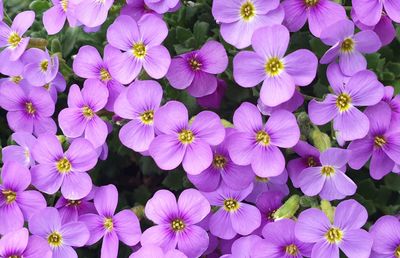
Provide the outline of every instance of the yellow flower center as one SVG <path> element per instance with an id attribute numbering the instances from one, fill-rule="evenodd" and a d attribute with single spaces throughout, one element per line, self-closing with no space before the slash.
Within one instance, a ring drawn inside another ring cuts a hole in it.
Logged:
<path id="1" fill-rule="evenodd" d="M 258 132 L 257 131 L 256 137 L 256 141 L 260 144 L 266 146 L 268 146 L 270 143 L 270 137 L 268 133 L 262 130 Z"/>
<path id="2" fill-rule="evenodd" d="M 112 218 L 105 218 L 104 221 L 103 226 L 104 224 L 104 228 L 108 231 L 112 231 L 114 226 L 113 223 L 113 222 Z"/>
<path id="3" fill-rule="evenodd" d="M 42 72 L 46 72 L 48 69 L 48 62 L 49 64 L 48 60 L 44 60 L 40 63 L 40 67 Z"/>
<path id="4" fill-rule="evenodd" d="M 93 111 L 90 107 L 86 106 L 85 105 L 82 109 L 82 112 L 84 116 L 85 117 L 89 119 L 90 119 L 94 116 L 94 112 Z"/>
<path id="5" fill-rule="evenodd" d="M 50 246 L 53 247 L 58 247 L 62 245 L 62 236 L 59 232 L 55 231 L 51 233 L 47 238 L 47 240 Z"/>
<path id="6" fill-rule="evenodd" d="M 18 34 L 19 33 L 13 32 L 9 35 L 8 40 L 9 45 L 13 48 L 16 48 L 18 46 L 22 39 Z"/>
<path id="7" fill-rule="evenodd" d="M 21 258 L 21 256 L 17 255 L 13 255 L 11 256 L 7 257 L 9 258 Z"/>
<path id="8" fill-rule="evenodd" d="M 329 243 L 333 244 L 341 241 L 343 237 L 343 233 L 340 229 L 332 227 L 328 231 L 325 235 L 325 237 Z"/>
<path id="9" fill-rule="evenodd" d="M 68 200 L 68 204 L 65 206 L 79 206 L 81 204 L 81 200 Z"/>
<path id="10" fill-rule="evenodd" d="M 51 85 L 52 84 L 48 83 L 43 86 L 45 90 L 46 89 L 48 92 L 50 90 L 51 86 Z"/>
<path id="11" fill-rule="evenodd" d="M 2 193 L 4 196 L 6 200 L 6 204 L 10 204 L 14 202 L 16 199 L 16 192 L 9 190 L 3 190 Z"/>
<path id="12" fill-rule="evenodd" d="M 310 156 L 309 158 L 308 156 L 307 163 L 308 167 L 313 167 L 317 165 L 317 164 L 314 157 Z"/>
<path id="13" fill-rule="evenodd" d="M 178 138 L 181 143 L 185 144 L 189 144 L 193 142 L 195 138 L 195 137 L 192 131 L 190 130 L 184 129 L 178 134 Z"/>
<path id="14" fill-rule="evenodd" d="M 132 50 L 135 57 L 138 58 L 144 58 L 146 55 L 146 47 L 143 43 L 139 42 L 140 43 L 135 43 Z"/>
<path id="15" fill-rule="evenodd" d="M 330 176 L 335 173 L 335 171 L 334 167 L 330 166 L 323 166 L 321 170 L 321 174 L 325 176 Z"/>
<path id="16" fill-rule="evenodd" d="M 352 38 L 346 38 L 342 43 L 340 48 L 341 52 L 348 53 L 353 51 L 354 50 L 355 42 Z"/>
<path id="17" fill-rule="evenodd" d="M 67 158 L 63 157 L 56 163 L 56 167 L 59 173 L 69 173 L 71 170 L 72 166 L 70 162 Z"/>
<path id="18" fill-rule="evenodd" d="M 193 71 L 197 71 L 201 69 L 202 63 L 201 63 L 197 60 L 194 58 L 192 58 L 189 60 L 189 64 L 191 68 Z"/>
<path id="19" fill-rule="evenodd" d="M 224 209 L 229 212 L 233 212 L 238 210 L 240 205 L 239 204 L 237 201 L 231 198 L 224 200 Z"/>
<path id="20" fill-rule="evenodd" d="M 68 4 L 68 0 L 61 0 L 60 3 L 63 10 L 65 13 L 67 10 Z"/>
<path id="21" fill-rule="evenodd" d="M 17 84 L 21 83 L 19 82 L 24 78 L 21 76 L 12 76 L 10 79 L 11 81 Z"/>
<path id="22" fill-rule="evenodd" d="M 282 61 L 278 58 L 276 57 L 272 57 L 274 58 L 270 58 L 265 65 L 265 71 L 270 77 L 274 77 L 279 75 L 284 69 L 284 65 Z"/>
<path id="23" fill-rule="evenodd" d="M 240 10 L 240 14 L 241 18 L 245 21 L 248 21 L 252 19 L 256 14 L 255 6 L 254 5 L 251 1 L 247 1 L 241 6 Z"/>
<path id="24" fill-rule="evenodd" d="M 383 147 L 386 143 L 386 139 L 382 136 L 376 136 L 374 140 L 374 144 L 375 146 L 381 148 L 379 147 Z"/>
<path id="25" fill-rule="evenodd" d="M 262 177 L 256 176 L 256 181 L 260 182 L 265 183 L 269 182 L 269 178 L 265 177 Z"/>
<path id="26" fill-rule="evenodd" d="M 33 105 L 32 102 L 26 102 L 25 105 L 26 112 L 31 115 L 35 114 L 36 110 Z"/>
<path id="27" fill-rule="evenodd" d="M 288 255 L 297 256 L 297 255 L 299 251 L 296 245 L 295 244 L 291 244 L 287 246 L 286 245 L 285 250 Z"/>
<path id="28" fill-rule="evenodd" d="M 312 7 L 318 4 L 319 2 L 319 0 L 304 0 L 305 3 L 307 7 Z"/>
<path id="29" fill-rule="evenodd" d="M 225 166 L 227 162 L 227 159 L 223 156 L 218 154 L 214 156 L 213 161 L 213 166 L 218 169 L 223 169 Z"/>
<path id="30" fill-rule="evenodd" d="M 338 96 L 336 101 L 336 105 L 341 113 L 348 110 L 351 106 L 352 101 L 351 97 L 347 94 L 345 93 L 343 93 Z"/>
<path id="31" fill-rule="evenodd" d="M 185 224 L 183 220 L 179 219 L 176 219 L 172 221 L 171 224 L 172 229 L 176 232 L 181 231 L 185 228 Z"/>
<path id="32" fill-rule="evenodd" d="M 100 78 L 103 82 L 107 82 L 107 81 L 111 80 L 112 77 L 111 76 L 109 72 L 104 68 L 103 67 L 100 71 Z"/>
<path id="33" fill-rule="evenodd" d="M 150 110 L 145 112 L 140 115 L 140 119 L 142 122 L 144 124 L 148 125 L 153 123 L 154 115 L 154 111 L 152 110 Z"/>
<path id="34" fill-rule="evenodd" d="M 398 245 L 395 251 L 394 255 L 396 258 L 400 258 L 400 245 Z"/>

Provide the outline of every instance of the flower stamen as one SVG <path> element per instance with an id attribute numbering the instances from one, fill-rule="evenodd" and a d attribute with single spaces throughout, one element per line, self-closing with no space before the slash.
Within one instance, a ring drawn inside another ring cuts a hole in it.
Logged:
<path id="1" fill-rule="evenodd" d="M 225 210 L 229 212 L 233 212 L 238 210 L 240 205 L 239 205 L 238 201 L 232 198 L 231 198 L 224 200 L 224 206 L 223 206 Z"/>
<path id="2" fill-rule="evenodd" d="M 173 230 L 174 231 L 176 232 L 184 230 L 186 226 L 183 220 L 179 219 L 175 219 L 171 222 L 171 226 Z"/>
<path id="3" fill-rule="evenodd" d="M 154 115 L 154 111 L 152 110 L 151 110 L 143 112 L 140 116 L 140 119 L 142 123 L 148 125 L 153 123 Z"/>
<path id="4" fill-rule="evenodd" d="M 343 231 L 337 228 L 331 227 L 325 235 L 325 237 L 330 244 L 334 244 L 340 242 L 342 240 L 343 236 Z"/>
<path id="5" fill-rule="evenodd" d="M 213 159 L 213 163 L 212 163 L 214 167 L 214 168 L 219 169 L 223 169 L 225 166 L 227 162 L 227 159 L 223 156 L 218 154 L 216 155 L 215 155 Z"/>
<path id="6" fill-rule="evenodd" d="M 295 244 L 291 244 L 285 247 L 285 252 L 289 255 L 293 256 L 297 256 L 298 252 L 299 252 L 297 246 Z"/>
<path id="7" fill-rule="evenodd" d="M 338 108 L 340 112 L 344 112 L 350 109 L 352 101 L 351 97 L 348 94 L 344 93 L 343 93 L 338 96 L 336 101 L 336 105 Z"/>
<path id="8" fill-rule="evenodd" d="M 278 58 L 277 57 L 273 57 L 268 60 L 265 65 L 265 71 L 270 77 L 274 77 L 279 75 L 284 69 L 284 65 L 282 61 Z"/>
<path id="9" fill-rule="evenodd" d="M 72 166 L 70 162 L 67 158 L 63 157 L 56 163 L 56 167 L 59 173 L 63 174 L 71 172 Z"/>
<path id="10" fill-rule="evenodd" d="M 20 43 L 22 40 L 22 39 L 19 35 L 18 33 L 14 32 L 10 33 L 10 34 L 8 38 L 8 43 L 12 48 L 16 48 Z"/>
<path id="11" fill-rule="evenodd" d="M 48 242 L 51 247 L 58 247 L 62 245 L 63 241 L 62 236 L 59 232 L 55 231 L 54 230 L 47 238 L 47 240 Z"/>
<path id="12" fill-rule="evenodd" d="M 185 144 L 189 144 L 193 142 L 195 138 L 195 137 L 192 131 L 190 130 L 184 129 L 178 134 L 178 138 L 181 143 Z"/>
<path id="13" fill-rule="evenodd" d="M 335 172 L 335 171 L 334 167 L 330 166 L 323 166 L 321 170 L 321 174 L 325 176 L 330 176 L 334 174 Z"/>
<path id="14" fill-rule="evenodd" d="M 345 53 L 349 53 L 353 51 L 355 46 L 355 41 L 351 38 L 346 38 L 341 44 L 340 51 L 341 49 L 341 52 Z"/>
<path id="15" fill-rule="evenodd" d="M 268 146 L 270 143 L 270 137 L 268 133 L 263 130 L 262 130 L 258 132 L 257 131 L 256 138 L 257 143 L 258 143 L 264 146 Z"/>
<path id="16" fill-rule="evenodd" d="M 133 54 L 136 58 L 140 58 L 141 59 L 145 57 L 146 55 L 146 46 L 141 42 L 139 42 L 134 44 L 132 49 L 133 53 Z"/>
<path id="17" fill-rule="evenodd" d="M 244 21 L 250 21 L 256 14 L 255 6 L 254 5 L 251 1 L 247 1 L 241 6 L 240 11 L 240 15 Z"/>
<path id="18" fill-rule="evenodd" d="M 15 192 L 11 190 L 3 190 L 2 193 L 4 195 L 6 202 L 6 204 L 10 204 L 14 202 L 16 199 L 16 192 Z"/>

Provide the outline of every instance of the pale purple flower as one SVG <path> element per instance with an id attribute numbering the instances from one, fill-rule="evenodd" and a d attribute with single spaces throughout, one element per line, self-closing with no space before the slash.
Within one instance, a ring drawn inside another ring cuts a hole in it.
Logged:
<path id="1" fill-rule="evenodd" d="M 52 0 L 53 6 L 49 9 L 43 13 L 43 24 L 48 34 L 52 35 L 56 34 L 61 31 L 67 19 L 68 20 L 69 26 L 73 27 L 77 25 L 77 21 L 75 17 L 75 12 L 76 6 L 79 1 L 77 0 Z"/>
<path id="2" fill-rule="evenodd" d="M 30 172 L 26 167 L 14 162 L 8 162 L 3 165 L 2 169 L 1 178 L 2 184 L 0 184 L 0 217 L 4 219 L 0 219 L 0 234 L 3 234 L 22 228 L 24 224 L 36 210 L 41 209 L 46 207 L 46 201 L 40 192 L 33 190 L 26 190 L 31 182 L 31 176 Z"/>
<path id="3" fill-rule="evenodd" d="M 285 56 L 288 46 L 290 38 L 289 32 L 286 27 L 279 25 L 264 27 L 257 30 L 251 39 L 253 51 L 241 51 L 234 57 L 233 64 L 233 73 L 235 81 L 241 86 L 247 88 L 254 87 L 263 81 L 260 93 L 260 98 L 265 105 L 273 107 L 283 103 L 291 99 L 295 91 L 295 86 L 307 86 L 313 81 L 316 75 L 318 60 L 316 56 L 311 51 L 304 49 L 300 49 Z"/>
<path id="4" fill-rule="evenodd" d="M 154 115 L 160 105 L 162 99 L 163 91 L 159 83 L 151 80 L 143 81 L 139 81 L 135 81 L 119 95 L 114 105 L 115 113 L 120 117 L 130 121 L 122 127 L 119 133 L 119 137 L 122 143 L 123 144 L 134 151 L 141 152 L 147 151 L 155 136 L 154 121 Z"/>
<path id="5" fill-rule="evenodd" d="M 381 42 L 377 34 L 370 30 L 361 31 L 355 34 L 354 31 L 354 23 L 349 20 L 341 20 L 327 27 L 321 34 L 321 40 L 327 45 L 332 46 L 323 56 L 320 61 L 321 64 L 328 64 L 332 62 L 337 58 L 339 59 L 339 65 L 343 73 L 348 76 L 351 76 L 367 68 L 367 62 L 363 54 L 373 53 L 377 51 L 381 48 Z"/>
<path id="6" fill-rule="evenodd" d="M 260 97 L 257 102 L 257 106 L 260 111 L 263 115 L 270 115 L 273 111 L 281 109 L 286 110 L 293 113 L 295 111 L 300 107 L 302 106 L 304 102 L 304 98 L 302 94 L 301 94 L 299 90 L 295 90 L 293 96 L 287 101 L 283 103 L 276 106 L 272 107 L 265 105 L 262 101 Z"/>
<path id="7" fill-rule="evenodd" d="M 123 15 L 119 16 L 109 27 L 107 31 L 107 39 L 110 45 L 122 51 L 110 61 L 109 67 L 111 76 L 123 84 L 127 84 L 137 77 L 143 68 L 149 76 L 155 79 L 160 79 L 167 73 L 171 60 L 168 50 L 161 44 L 168 35 L 168 29 L 166 23 L 160 18 L 151 14 L 146 14 L 137 22 L 129 16 Z"/>
<path id="8" fill-rule="evenodd" d="M 262 117 L 256 106 L 245 101 L 234 113 L 233 120 L 236 132 L 230 136 L 228 150 L 230 156 L 234 163 L 241 165 L 247 165 L 251 164 L 251 166 L 256 175 L 260 177 L 271 177 L 280 175 L 285 170 L 285 159 L 279 147 L 284 148 L 291 148 L 298 142 L 300 135 L 300 131 L 296 119 L 293 114 L 285 110 L 274 111 L 269 118 L 265 125 L 263 124 Z"/>
<path id="9" fill-rule="evenodd" d="M 370 229 L 370 233 L 374 241 L 373 243 L 372 250 L 371 258 L 379 258 L 383 257 L 388 258 L 394 258 L 399 256 L 400 250 L 400 222 L 398 217 L 386 215 L 378 219 L 375 223 Z"/>
<path id="10" fill-rule="evenodd" d="M 215 109 L 219 109 L 226 90 L 228 86 L 226 82 L 224 80 L 217 78 L 217 89 L 212 93 L 208 95 L 198 98 L 197 99 L 197 103 L 204 108 Z"/>
<path id="11" fill-rule="evenodd" d="M 66 88 L 66 82 L 62 74 L 59 72 L 52 81 L 48 83 L 43 86 L 49 93 L 54 103 L 58 102 L 57 101 L 57 94 L 60 92 L 64 92 Z"/>
<path id="12" fill-rule="evenodd" d="M 29 168 L 35 164 L 34 160 L 31 153 L 32 149 L 36 144 L 36 138 L 32 134 L 23 132 L 16 132 L 11 135 L 12 140 L 18 144 L 16 145 L 9 145 L 3 148 L 2 149 L 2 159 L 3 163 L 6 163 L 12 161 L 16 162 L 20 164 Z"/>
<path id="13" fill-rule="evenodd" d="M 248 47 L 251 43 L 251 39 L 254 32 L 258 29 L 262 27 L 274 24 L 281 24 L 284 17 L 284 12 L 283 8 L 279 6 L 279 0 L 235 0 L 231 1 L 221 0 L 214 0 L 212 7 L 212 13 L 217 22 L 221 24 L 220 32 L 224 40 L 230 44 L 240 49 Z"/>
<path id="14" fill-rule="evenodd" d="M 394 122 L 400 123 L 400 95 L 394 95 L 394 87 L 390 86 L 386 86 L 384 90 L 384 96 L 382 100 L 389 104 L 390 107 L 392 111 L 392 119 Z"/>
<path id="15" fill-rule="evenodd" d="M 332 223 L 328 218 L 321 210 L 314 208 L 309 209 L 304 211 L 299 215 L 298 220 L 295 226 L 295 234 L 296 238 L 303 242 L 314 244 L 312 249 L 311 258 L 339 258 L 339 248 L 348 258 L 368 258 L 370 254 L 373 241 L 371 235 L 366 231 L 360 228 L 366 223 L 368 216 L 366 209 L 360 204 L 354 200 L 350 199 L 342 202 L 336 208 L 334 214 L 334 220 Z"/>
<path id="16" fill-rule="evenodd" d="M 216 41 L 212 40 L 207 42 L 198 50 L 186 53 L 178 56 L 172 59 L 168 72 L 166 76 L 171 86 L 177 89 L 187 89 L 190 94 L 195 97 L 202 97 L 210 94 L 216 91 L 217 87 L 217 79 L 215 75 L 224 72 L 228 65 L 228 56 L 222 44 Z"/>
<path id="17" fill-rule="evenodd" d="M 101 258 L 118 257 L 118 249 L 119 241 L 122 241 L 125 245 L 133 246 L 139 242 L 141 233 L 139 221 L 135 214 L 130 209 L 123 210 L 115 214 L 118 201 L 118 191 L 114 185 L 108 185 L 97 188 L 94 198 L 94 204 L 98 214 L 85 214 L 80 216 L 78 219 L 86 224 L 90 232 L 90 237 L 86 245 L 92 245 L 97 242 L 103 237 L 101 252 Z"/>
<path id="18" fill-rule="evenodd" d="M 34 86 L 41 87 L 51 82 L 56 76 L 58 72 L 59 66 L 59 61 L 57 55 L 50 56 L 47 50 L 45 51 L 41 50 L 37 48 L 30 48 L 23 55 L 21 60 L 24 62 L 25 66 L 23 74 L 23 77 L 28 80 L 29 83 Z"/>
<path id="19" fill-rule="evenodd" d="M 185 254 L 178 250 L 174 249 L 169 250 L 165 252 L 159 246 L 153 245 L 147 245 L 142 247 L 137 251 L 130 255 L 129 258 L 150 258 L 148 257 L 155 258 L 188 258 Z"/>
<path id="20" fill-rule="evenodd" d="M 184 104 L 177 101 L 169 101 L 156 112 L 154 116 L 154 125 L 158 133 L 156 137 L 150 145 L 149 152 L 159 167 L 164 170 L 171 170 L 176 168 L 182 163 L 184 170 L 189 174 L 195 175 L 200 173 L 212 164 L 213 156 L 211 146 L 215 146 L 221 143 L 225 136 L 225 130 L 218 115 L 209 111 L 203 111 L 196 115 L 192 123 L 189 123 L 188 112 Z"/>
<path id="21" fill-rule="evenodd" d="M 82 0 L 75 3 L 77 4 L 74 10 L 75 18 L 84 25 L 91 28 L 97 27 L 101 25 L 106 21 L 108 14 L 109 9 L 113 6 L 114 0 Z"/>
<path id="22" fill-rule="evenodd" d="M 353 0 L 352 3 L 354 9 L 361 22 L 367 25 L 372 26 L 378 23 L 382 16 L 387 15 L 395 22 L 400 23 L 400 6 L 398 1 L 394 0 L 384 0 L 386 1 L 378 0 Z"/>
<path id="23" fill-rule="evenodd" d="M 59 125 L 65 136 L 72 138 L 83 137 L 91 142 L 94 148 L 97 148 L 105 143 L 108 131 L 106 122 L 99 117 L 96 113 L 105 107 L 108 99 L 108 90 L 100 81 L 93 79 L 87 79 L 82 90 L 80 90 L 79 86 L 75 84 L 70 87 L 68 98 L 68 108 L 63 109 L 59 114 L 58 121 L 59 121 Z"/>
<path id="24" fill-rule="evenodd" d="M 288 178 L 288 174 L 286 169 L 284 169 L 284 170 L 280 175 L 271 177 L 262 177 L 256 176 L 254 180 L 253 179 L 253 184 L 254 186 L 252 191 L 245 200 L 253 203 L 256 203 L 257 198 L 263 193 L 272 191 L 276 191 L 282 193 L 286 197 L 289 193 L 289 188 L 287 182 Z"/>
<path id="25" fill-rule="evenodd" d="M 151 9 L 160 14 L 166 13 L 172 9 L 177 9 L 180 4 L 180 1 L 178 0 L 144 0 L 145 5 L 150 9 Z"/>
<path id="26" fill-rule="evenodd" d="M 298 184 L 304 194 L 308 196 L 314 196 L 319 194 L 322 199 L 331 200 L 343 199 L 347 196 L 351 196 L 356 192 L 357 186 L 345 173 L 346 169 L 346 165 L 349 160 L 350 155 L 350 151 L 344 149 L 334 148 L 330 148 L 320 154 L 320 166 L 309 167 L 303 170 L 298 176 Z"/>
<path id="27" fill-rule="evenodd" d="M 205 218 L 210 211 L 210 204 L 200 192 L 194 189 L 187 189 L 182 192 L 177 201 L 175 196 L 170 191 L 164 190 L 157 191 L 151 199 L 147 203 L 145 209 L 146 217 L 157 224 L 143 232 L 141 239 L 142 246 L 152 245 L 156 245 L 162 248 L 164 252 L 176 248 L 189 257 L 199 257 L 207 248 L 209 241 L 207 233 L 204 229 L 197 225 L 195 225 Z"/>
<path id="28" fill-rule="evenodd" d="M 158 14 L 154 11 L 150 9 L 146 5 L 144 0 L 126 0 L 126 4 L 122 7 L 120 14 L 122 15 L 126 15 L 131 16 L 134 20 L 138 21 L 144 15 L 149 13 L 157 15 Z"/>
<path id="29" fill-rule="evenodd" d="M 242 237 L 234 241 L 231 247 L 231 254 L 226 254 L 220 257 L 221 258 L 252 258 L 251 254 L 260 242 L 262 240 L 260 236 L 254 235 L 248 235 L 250 236 Z"/>
<path id="30" fill-rule="evenodd" d="M 33 147 L 32 154 L 35 160 L 38 164 L 31 169 L 32 179 L 32 184 L 39 190 L 48 194 L 54 194 L 61 188 L 61 192 L 64 197 L 71 200 L 78 200 L 88 195 L 92 188 L 92 181 L 90 177 L 86 172 L 94 167 L 97 162 L 97 156 L 90 142 L 84 139 L 75 139 L 71 144 L 66 152 L 63 152 L 61 144 L 55 135 L 48 134 L 39 135 L 37 144 Z"/>

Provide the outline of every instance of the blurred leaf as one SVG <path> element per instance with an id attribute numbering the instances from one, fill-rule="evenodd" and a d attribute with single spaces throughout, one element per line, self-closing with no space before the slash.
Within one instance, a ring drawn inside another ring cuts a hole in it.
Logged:
<path id="1" fill-rule="evenodd" d="M 386 176 L 385 175 L 384 181 L 387 188 L 393 191 L 400 191 L 400 177 L 399 175 L 394 173 L 391 173 Z"/>
<path id="2" fill-rule="evenodd" d="M 50 3 L 48 1 L 44 0 L 35 0 L 30 3 L 29 8 L 34 11 L 35 11 L 36 14 L 40 14 L 44 12 L 45 11 L 50 8 Z"/>
<path id="3" fill-rule="evenodd" d="M 175 170 L 173 171 L 169 171 L 167 176 L 162 183 L 164 186 L 172 190 L 177 191 L 182 190 L 183 188 L 183 178 L 185 175 L 183 171 L 181 170 Z"/>

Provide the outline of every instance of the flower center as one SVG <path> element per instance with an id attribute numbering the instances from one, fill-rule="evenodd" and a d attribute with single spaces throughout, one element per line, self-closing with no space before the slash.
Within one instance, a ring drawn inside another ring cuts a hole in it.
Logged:
<path id="1" fill-rule="evenodd" d="M 313 167 L 317 165 L 317 164 L 314 157 L 310 156 L 309 158 L 308 156 L 307 163 L 308 167 Z"/>
<path id="2" fill-rule="evenodd" d="M 227 162 L 227 159 L 223 156 L 218 154 L 214 156 L 213 162 L 213 166 L 218 169 L 223 169 L 225 166 Z"/>
<path id="3" fill-rule="evenodd" d="M 295 244 L 291 244 L 287 246 L 286 245 L 285 250 L 288 255 L 297 256 L 298 252 L 298 249 L 296 245 Z"/>
<path id="4" fill-rule="evenodd" d="M 21 258 L 21 256 L 17 255 L 12 255 L 7 258 Z"/>
<path id="5" fill-rule="evenodd" d="M 89 119 L 91 119 L 94 115 L 94 113 L 92 109 L 88 106 L 84 106 L 82 109 L 82 112 L 84 116 L 85 117 Z"/>
<path id="6" fill-rule="evenodd" d="M 48 83 L 43 86 L 45 90 L 46 89 L 48 92 L 50 90 L 51 86 L 51 85 L 52 84 Z"/>
<path id="7" fill-rule="evenodd" d="M 9 45 L 13 48 L 16 48 L 18 46 L 22 39 L 18 34 L 19 33 L 13 32 L 9 35 L 8 40 Z"/>
<path id="8" fill-rule="evenodd" d="M 103 226 L 104 224 L 104 228 L 108 231 L 109 231 L 113 230 L 113 226 L 114 227 L 112 218 L 105 218 L 104 221 Z"/>
<path id="9" fill-rule="evenodd" d="M 256 181 L 260 182 L 265 183 L 269 182 L 269 178 L 265 177 L 262 177 L 256 176 Z"/>
<path id="10" fill-rule="evenodd" d="M 374 140 L 374 145 L 379 148 L 383 147 L 386 143 L 386 139 L 382 136 L 376 136 Z"/>
<path id="11" fill-rule="evenodd" d="M 330 176 L 335 173 L 335 169 L 331 166 L 323 166 L 321 170 L 322 175 L 329 176 Z"/>
<path id="12" fill-rule="evenodd" d="M 284 69 L 284 65 L 282 61 L 278 58 L 276 57 L 272 57 L 274 58 L 270 58 L 265 65 L 265 70 L 267 74 L 271 77 L 274 77 L 280 74 L 283 70 Z"/>
<path id="13" fill-rule="evenodd" d="M 256 14 L 255 10 L 255 6 L 254 5 L 251 1 L 247 1 L 241 6 L 240 11 L 240 15 L 243 20 L 248 21 L 252 19 L 255 15 Z"/>
<path id="14" fill-rule="evenodd" d="M 47 240 L 50 246 L 53 247 L 58 247 L 62 245 L 62 237 L 60 233 L 56 231 L 52 232 L 47 238 Z"/>
<path id="15" fill-rule="evenodd" d="M 178 137 L 179 141 L 184 144 L 189 144 L 193 142 L 195 138 L 195 137 L 192 131 L 190 130 L 183 129 L 179 134 Z"/>
<path id="16" fill-rule="evenodd" d="M 10 79 L 11 81 L 17 84 L 21 83 L 19 82 L 24 78 L 21 76 L 12 76 Z"/>
<path id="17" fill-rule="evenodd" d="M 68 0 L 61 0 L 60 3 L 63 10 L 65 13 L 67 10 L 68 4 Z"/>
<path id="18" fill-rule="evenodd" d="M 48 62 L 49 64 L 48 60 L 43 60 L 40 64 L 40 68 L 42 72 L 46 72 L 48 69 Z"/>
<path id="19" fill-rule="evenodd" d="M 239 203 L 235 200 L 231 198 L 224 200 L 224 209 L 229 212 L 233 212 L 238 210 L 239 208 Z"/>
<path id="20" fill-rule="evenodd" d="M 270 143 L 270 137 L 268 133 L 262 130 L 258 132 L 257 131 L 256 137 L 256 141 L 260 144 L 266 146 L 268 146 Z"/>
<path id="21" fill-rule="evenodd" d="M 328 231 L 325 235 L 326 238 L 329 243 L 333 244 L 341 241 L 343 237 L 343 233 L 340 229 L 332 227 Z"/>
<path id="22" fill-rule="evenodd" d="M 353 51 L 354 49 L 355 43 L 353 39 L 351 38 L 346 38 L 342 43 L 340 48 L 341 52 L 348 53 Z"/>
<path id="23" fill-rule="evenodd" d="M 81 200 L 68 200 L 68 202 L 66 206 L 75 206 L 75 207 L 80 205 L 81 204 Z"/>
<path id="24" fill-rule="evenodd" d="M 10 204 L 14 202 L 16 199 L 16 192 L 9 190 L 3 190 L 2 193 L 4 196 L 6 200 L 6 204 Z"/>
<path id="25" fill-rule="evenodd" d="M 36 110 L 33 105 L 32 102 L 26 102 L 25 105 L 25 109 L 28 114 L 33 115 L 36 111 Z"/>
<path id="26" fill-rule="evenodd" d="M 304 0 L 305 3 L 307 7 L 312 7 L 318 4 L 319 2 L 319 0 Z"/>
<path id="27" fill-rule="evenodd" d="M 56 163 L 56 167 L 60 174 L 61 173 L 69 173 L 71 170 L 72 166 L 70 162 L 67 158 L 64 157 L 62 158 Z"/>
<path id="28" fill-rule="evenodd" d="M 275 221 L 274 216 L 277 210 L 276 208 L 275 210 L 273 210 L 270 212 L 266 214 L 267 220 L 274 221 L 274 219 Z"/>
<path id="29" fill-rule="evenodd" d="M 202 65 L 202 63 L 194 58 L 192 58 L 189 60 L 189 64 L 191 68 L 193 71 L 197 71 L 201 69 Z"/>
<path id="30" fill-rule="evenodd" d="M 139 42 L 140 43 L 135 43 L 133 47 L 133 53 L 136 58 L 144 58 L 146 54 L 146 47 L 143 43 Z"/>
<path id="31" fill-rule="evenodd" d="M 343 93 L 338 96 L 336 101 L 336 105 L 340 111 L 341 112 L 347 111 L 350 108 L 352 100 L 350 96 L 344 93 Z"/>
<path id="32" fill-rule="evenodd" d="M 394 255 L 396 258 L 400 258 L 400 245 L 398 245 L 395 251 Z"/>
<path id="33" fill-rule="evenodd" d="M 172 221 L 171 224 L 172 229 L 176 232 L 181 231 L 185 228 L 185 224 L 183 220 L 179 219 L 176 219 Z"/>
<path id="34" fill-rule="evenodd" d="M 103 67 L 100 71 L 100 77 L 103 82 L 106 82 L 110 80 L 111 78 L 111 76 L 109 72 L 104 68 Z"/>
<path id="35" fill-rule="evenodd" d="M 153 123 L 154 115 L 154 111 L 152 110 L 148 110 L 150 111 L 146 111 L 140 115 L 140 119 L 144 125 L 145 124 L 148 125 Z"/>

